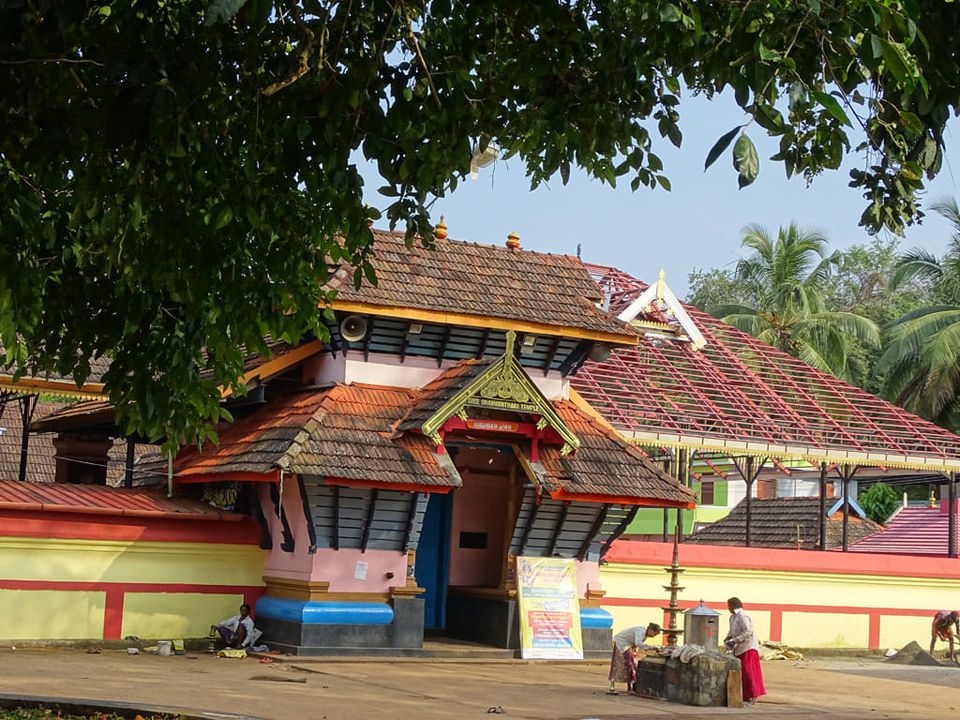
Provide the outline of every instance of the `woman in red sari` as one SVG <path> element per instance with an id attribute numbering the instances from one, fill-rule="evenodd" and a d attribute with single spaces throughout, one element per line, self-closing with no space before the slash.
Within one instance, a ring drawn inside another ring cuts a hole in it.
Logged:
<path id="1" fill-rule="evenodd" d="M 731 650 L 736 658 L 740 660 L 742 679 L 742 699 L 749 704 L 755 704 L 758 698 L 766 694 L 763 680 L 758 651 L 759 644 L 753 629 L 752 619 L 743 610 L 743 605 L 739 598 L 733 597 L 728 600 L 728 608 L 731 614 L 730 625 L 730 630 L 724 641 L 725 647 Z"/>

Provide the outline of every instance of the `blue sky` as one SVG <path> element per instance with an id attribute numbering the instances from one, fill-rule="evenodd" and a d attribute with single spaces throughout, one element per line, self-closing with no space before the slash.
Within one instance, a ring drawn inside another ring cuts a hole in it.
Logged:
<path id="1" fill-rule="evenodd" d="M 865 204 L 858 191 L 848 187 L 848 171 L 858 160 L 852 156 L 842 170 L 822 174 L 809 188 L 801 178 L 786 179 L 782 166 L 766 159 L 777 151 L 777 144 L 755 125 L 747 130 L 762 156 L 760 174 L 754 185 L 739 191 L 728 151 L 704 174 L 704 157 L 718 137 L 743 121 L 744 116 L 729 98 L 686 98 L 681 107 L 684 142 L 678 151 L 665 140 L 655 139 L 654 150 L 663 160 L 673 191 L 629 190 L 629 177 L 615 189 L 575 172 L 565 187 L 557 176 L 552 183 L 531 193 L 520 160 L 500 161 L 482 171 L 478 181 L 467 180 L 450 196 L 435 203 L 434 217 L 444 214 L 452 238 L 483 243 L 501 243 L 512 229 L 520 234 L 523 248 L 574 255 L 579 242 L 586 261 L 615 265 L 643 279 L 654 279 L 660 267 L 666 270 L 668 283 L 681 296 L 687 292 L 687 275 L 692 269 L 731 265 L 739 256 L 740 230 L 748 223 L 761 223 L 773 229 L 791 221 L 823 231 L 836 248 L 871 240 L 857 223 Z M 903 247 L 922 246 L 939 254 L 949 240 L 949 226 L 932 212 L 921 226 L 908 228 Z M 948 150 L 941 175 L 929 185 L 926 203 L 946 195 L 960 196 L 952 170 L 960 171 L 960 154 L 948 129 Z M 375 194 L 380 183 L 372 175 L 367 181 L 370 204 L 382 208 L 386 201 Z"/>

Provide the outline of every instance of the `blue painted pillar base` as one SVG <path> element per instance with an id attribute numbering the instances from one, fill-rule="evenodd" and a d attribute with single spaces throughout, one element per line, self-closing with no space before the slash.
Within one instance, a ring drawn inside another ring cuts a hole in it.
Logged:
<path id="1" fill-rule="evenodd" d="M 257 602 L 255 619 L 257 627 L 263 631 L 261 642 L 271 648 L 298 655 L 335 655 L 402 654 L 397 651 L 420 651 L 423 643 L 423 599 L 411 597 L 394 598 L 388 603 L 380 602 L 303 601 L 264 595 Z"/>

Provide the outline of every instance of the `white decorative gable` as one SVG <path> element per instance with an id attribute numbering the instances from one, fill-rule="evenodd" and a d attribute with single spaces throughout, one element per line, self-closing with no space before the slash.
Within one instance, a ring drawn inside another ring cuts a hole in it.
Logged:
<path id="1" fill-rule="evenodd" d="M 708 343 L 679 300 L 665 282 L 665 273 L 661 269 L 657 282 L 651 285 L 618 315 L 618 320 L 643 326 L 650 325 L 651 334 L 655 334 L 655 324 L 637 320 L 640 315 L 656 314 L 665 318 L 667 328 L 672 329 L 677 336 L 689 342 L 693 350 L 699 350 Z"/>

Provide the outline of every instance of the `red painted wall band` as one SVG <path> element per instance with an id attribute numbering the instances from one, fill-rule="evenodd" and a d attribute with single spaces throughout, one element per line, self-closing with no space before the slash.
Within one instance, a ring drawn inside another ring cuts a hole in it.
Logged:
<path id="1" fill-rule="evenodd" d="M 954 579 L 960 579 L 960 559 L 911 555 L 896 555 L 865 553 L 852 553 L 704 545 L 683 543 L 680 547 L 680 565 L 686 568 L 712 568 L 775 571 L 821 574 L 847 574 Z M 605 557 L 606 562 L 654 566 L 658 568 L 669 566 L 672 558 L 673 543 L 629 541 L 616 541 Z"/>
<path id="2" fill-rule="evenodd" d="M 869 617 L 868 644 L 870 649 L 880 649 L 880 633 L 881 613 L 871 613 Z"/>
<path id="3" fill-rule="evenodd" d="M 103 636 L 103 640 L 121 640 L 124 601 L 124 592 L 116 588 L 106 589 L 105 598 Z"/>
<path id="4" fill-rule="evenodd" d="M 772 609 L 770 612 L 770 621 L 769 640 L 776 642 L 780 642 L 782 639 L 782 629 L 783 613 L 781 609 Z"/>
<path id="5" fill-rule="evenodd" d="M 175 542 L 221 544 L 242 544 L 257 545 L 260 539 L 258 526 L 251 519 L 245 518 L 230 522 L 213 521 L 181 520 L 165 518 L 133 518 L 101 516 L 96 517 L 23 511 L 12 511 L 0 510 L 0 536 L 12 537 L 122 541 Z"/>

